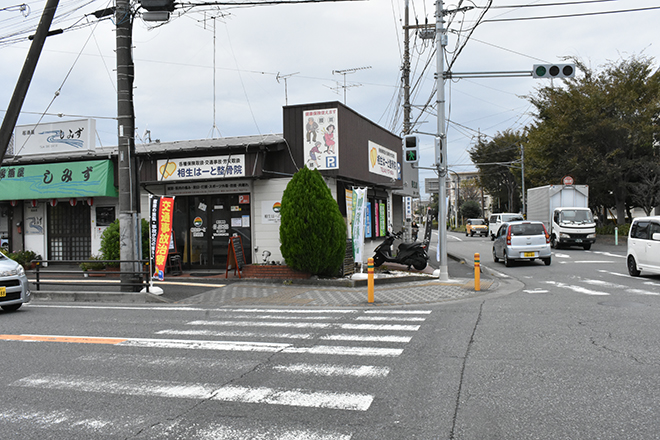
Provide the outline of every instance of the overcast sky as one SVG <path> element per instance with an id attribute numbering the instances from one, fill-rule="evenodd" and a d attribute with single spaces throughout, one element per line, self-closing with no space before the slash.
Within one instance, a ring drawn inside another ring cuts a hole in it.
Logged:
<path id="1" fill-rule="evenodd" d="M 275 133 L 282 133 L 282 108 L 287 100 L 290 105 L 330 101 L 344 102 L 354 111 L 399 135 L 402 129 L 400 80 L 403 55 L 403 18 L 406 0 L 371 0 L 231 7 L 226 6 L 178 8 L 168 23 L 143 22 L 138 11 L 134 24 L 136 148 L 145 148 L 147 129 L 152 140 L 169 141 Z M 458 1 L 443 4 L 447 10 L 476 5 L 476 9 L 449 16 L 448 59 L 455 58 L 452 72 L 531 71 L 533 64 L 561 62 L 562 57 L 578 57 L 593 68 L 638 54 L 660 59 L 657 25 L 660 20 L 660 5 L 657 0 L 499 0 L 485 12 L 486 0 Z M 97 145 L 117 145 L 115 32 L 113 20 L 86 15 L 113 5 L 113 0 L 61 0 L 52 29 L 66 29 L 62 35 L 48 37 L 17 124 L 88 118 L 96 118 Z M 520 130 L 532 121 L 531 106 L 525 97 L 549 80 L 518 78 L 457 79 L 445 84 L 448 125 L 448 163 L 453 171 L 470 171 L 468 150 L 474 143 L 478 133 L 489 137 L 508 129 Z M 47 1 L 31 0 L 22 7 L 20 0 L 0 0 L 0 115 L 3 119 L 30 44 L 26 37 L 33 33 Z M 434 87 L 436 66 L 433 40 L 422 40 L 411 31 L 413 118 L 422 141 L 421 166 L 430 167 L 434 160 L 433 135 L 437 132 Z M 435 1 L 409 0 L 410 23 L 435 23 Z M 424 177 L 433 177 L 433 171 L 419 171 L 423 190 Z M 424 114 L 420 110 L 429 99 L 432 105 Z M 469 34 L 483 13 L 483 21 Z M 457 44 L 464 48 L 456 55 Z"/>

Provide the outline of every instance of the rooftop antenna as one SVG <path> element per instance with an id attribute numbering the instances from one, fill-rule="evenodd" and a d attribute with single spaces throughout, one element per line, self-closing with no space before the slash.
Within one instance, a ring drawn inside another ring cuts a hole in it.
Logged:
<path id="1" fill-rule="evenodd" d="M 338 70 L 333 70 L 332 73 L 335 74 L 342 74 L 344 77 L 343 82 L 343 86 L 339 86 L 338 88 L 343 88 L 344 102 L 344 106 L 346 103 L 346 89 L 349 87 L 354 87 L 362 85 L 360 84 L 355 84 L 347 86 L 346 81 L 346 75 L 361 70 L 371 69 L 371 66 L 366 66 L 364 67 L 352 68 L 348 69 Z"/>
<path id="2" fill-rule="evenodd" d="M 278 72 L 276 77 L 277 83 L 281 82 L 278 80 L 282 79 L 284 80 L 285 88 L 285 105 L 289 106 L 288 105 L 288 98 L 287 83 L 287 79 L 301 72 L 297 72 L 290 74 L 282 75 Z"/>
<path id="3" fill-rule="evenodd" d="M 213 83 L 213 125 L 211 129 L 207 138 L 213 137 L 217 133 L 221 138 L 222 135 L 216 123 L 216 19 L 219 17 L 223 17 L 226 15 L 218 10 L 219 14 L 210 16 L 209 19 L 213 19 Z M 206 29 L 206 22 L 207 20 L 205 11 L 203 20 L 204 22 L 204 26 Z"/>

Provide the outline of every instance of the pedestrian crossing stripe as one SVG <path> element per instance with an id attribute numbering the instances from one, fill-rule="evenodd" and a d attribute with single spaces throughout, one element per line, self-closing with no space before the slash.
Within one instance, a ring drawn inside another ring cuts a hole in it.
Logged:
<path id="1" fill-rule="evenodd" d="M 69 375 L 40 375 L 36 374 L 13 382 L 10 386 L 58 390 L 67 390 L 122 395 L 209 400 L 225 402 L 269 404 L 300 407 L 334 409 L 352 411 L 367 411 L 375 398 L 368 394 L 325 391 L 314 391 L 302 389 L 281 389 L 266 387 L 249 387 L 233 385 L 225 385 L 190 383 L 174 383 L 167 381 L 148 380 L 140 381 L 101 379 Z"/>
<path id="2" fill-rule="evenodd" d="M 61 342 L 70 343 L 108 344 L 119 346 L 150 348 L 163 348 L 196 349 L 227 351 L 297 353 L 339 355 L 396 357 L 402 353 L 403 349 L 395 348 L 332 346 L 295 347 L 290 344 L 282 343 L 249 342 L 231 341 L 156 339 L 130 338 L 125 339 L 94 337 L 57 336 L 39 335 L 6 335 L 0 335 L 0 340 L 15 341 Z"/>

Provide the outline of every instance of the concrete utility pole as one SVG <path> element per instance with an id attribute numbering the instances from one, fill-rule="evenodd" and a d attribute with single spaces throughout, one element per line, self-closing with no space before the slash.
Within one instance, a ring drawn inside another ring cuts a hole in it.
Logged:
<path id="1" fill-rule="evenodd" d="M 447 229 L 446 225 L 447 219 L 446 192 L 447 157 L 446 144 L 445 121 L 445 102 L 444 79 L 444 47 L 447 44 L 443 20 L 443 4 L 442 0 L 437 0 L 436 7 L 436 54 L 437 60 L 436 83 L 436 89 L 437 97 L 436 101 L 437 113 L 437 135 L 435 141 L 436 166 L 439 182 L 438 205 L 438 226 L 439 240 L 438 247 L 439 259 L 439 271 L 438 278 L 444 281 L 448 281 L 447 248 L 446 250 L 447 238 Z"/>
<path id="2" fill-rule="evenodd" d="M 402 75 L 404 98 L 403 107 L 404 111 L 403 120 L 403 135 L 406 135 L 410 134 L 411 128 L 411 118 L 410 111 L 411 107 L 410 102 L 410 87 L 409 83 L 410 69 L 409 29 L 409 0 L 405 0 L 404 21 L 404 50 Z"/>
<path id="3" fill-rule="evenodd" d="M 118 158 L 120 245 L 120 260 L 136 260 L 141 258 L 141 241 L 139 176 L 135 156 L 135 121 L 133 99 L 134 66 L 132 58 L 132 24 L 133 16 L 129 0 L 116 0 L 116 14 L 117 98 L 118 124 Z M 136 283 L 139 279 L 139 274 L 129 273 L 140 271 L 140 263 L 121 263 L 121 291 L 128 291 L 140 290 L 129 283 Z"/>
<path id="4" fill-rule="evenodd" d="M 43 47 L 46 39 L 59 2 L 59 0 L 48 0 L 45 7 L 31 45 L 15 88 L 0 130 L 0 165 L 4 159 L 9 143 L 33 76 Z"/>

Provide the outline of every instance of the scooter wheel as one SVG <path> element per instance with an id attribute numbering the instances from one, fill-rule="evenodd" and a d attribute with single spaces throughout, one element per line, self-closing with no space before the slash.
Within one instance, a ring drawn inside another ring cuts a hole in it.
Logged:
<path id="1" fill-rule="evenodd" d="M 413 262 L 413 267 L 417 270 L 421 270 L 425 269 L 427 265 L 427 261 L 423 260 L 415 260 L 414 264 Z"/>

